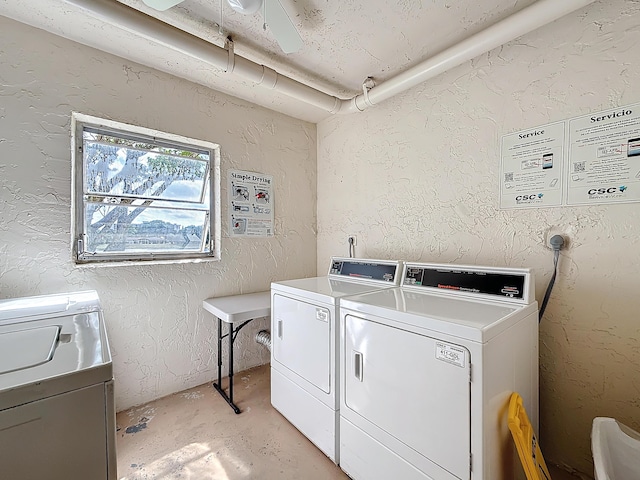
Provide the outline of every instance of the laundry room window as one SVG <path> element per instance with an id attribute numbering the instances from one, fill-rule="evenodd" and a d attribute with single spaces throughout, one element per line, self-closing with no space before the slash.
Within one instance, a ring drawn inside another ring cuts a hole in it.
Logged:
<path id="1" fill-rule="evenodd" d="M 218 258 L 220 233 L 219 199 L 219 146 L 211 143 L 74 113 L 73 118 L 73 201 L 74 227 L 72 248 L 74 260 L 78 263 L 102 263 L 150 261 L 194 261 Z"/>

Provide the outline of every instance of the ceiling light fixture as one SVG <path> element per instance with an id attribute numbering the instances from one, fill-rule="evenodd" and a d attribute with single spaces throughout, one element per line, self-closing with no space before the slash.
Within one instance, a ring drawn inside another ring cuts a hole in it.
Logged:
<path id="1" fill-rule="evenodd" d="M 164 11 L 182 2 L 184 0 L 142 0 L 147 6 L 156 10 L 160 11 Z"/>
<path id="2" fill-rule="evenodd" d="M 282 5 L 279 0 L 226 0 L 234 11 L 244 15 L 250 15 L 255 14 L 263 6 L 264 30 L 268 26 L 276 41 L 284 53 L 288 54 L 297 52 L 303 47 L 303 41 L 300 35 L 286 10 Z M 163 11 L 180 3 L 185 0 L 141 0 L 148 6 L 159 11 Z"/>
<path id="3" fill-rule="evenodd" d="M 227 0 L 232 9 L 239 13 L 246 15 L 250 15 L 255 13 L 259 10 L 262 5 L 263 1 L 261 0 Z"/>

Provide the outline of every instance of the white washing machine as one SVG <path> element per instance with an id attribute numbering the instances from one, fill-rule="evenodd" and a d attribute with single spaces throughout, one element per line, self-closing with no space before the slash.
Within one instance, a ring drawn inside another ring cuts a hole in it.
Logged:
<path id="1" fill-rule="evenodd" d="M 354 480 L 504 480 L 516 479 L 519 463 L 507 425 L 507 409 L 511 392 L 518 392 L 525 401 L 525 407 L 537 434 L 538 416 L 538 311 L 534 296 L 533 273 L 528 269 L 492 268 L 410 263 L 405 265 L 401 287 L 349 297 L 341 301 L 340 379 L 340 466 Z"/>
<path id="2" fill-rule="evenodd" d="M 95 291 L 74 293 L 0 300 L 0 478 L 15 480 L 45 479 L 50 480 L 88 479 L 95 480 L 116 480 L 115 429 L 115 417 L 112 364 L 100 303 Z"/>
<path id="3" fill-rule="evenodd" d="M 339 431 L 338 354 L 337 345 L 339 338 L 339 302 L 342 297 L 399 286 L 402 266 L 398 261 L 371 260 L 347 258 L 332 258 L 328 276 L 271 283 L 271 323 L 272 331 L 271 370 L 271 404 L 335 463 L 339 463 Z"/>

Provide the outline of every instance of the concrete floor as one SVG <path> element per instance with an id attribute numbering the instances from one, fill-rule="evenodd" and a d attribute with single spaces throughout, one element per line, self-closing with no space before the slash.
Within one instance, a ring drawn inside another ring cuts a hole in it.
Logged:
<path id="1" fill-rule="evenodd" d="M 234 375 L 234 400 L 242 412 L 237 416 L 218 393 L 208 384 L 166 397 L 117 414 L 117 438 L 118 478 L 122 480 L 163 479 L 224 480 L 284 480 L 291 479 L 320 480 L 349 479 L 346 475 L 271 406 L 269 365 L 265 365 Z M 227 385 L 227 379 L 222 380 L 223 387 Z"/>
<path id="2" fill-rule="evenodd" d="M 184 480 L 333 480 L 349 478 L 319 450 L 279 414 L 270 404 L 269 366 L 265 365 L 239 373 L 234 378 L 234 399 L 243 413 L 236 415 L 209 383 L 117 414 L 117 437 L 118 479 L 123 480 L 177 479 Z M 578 479 L 558 469 L 551 469 L 552 480 L 574 480 Z"/>

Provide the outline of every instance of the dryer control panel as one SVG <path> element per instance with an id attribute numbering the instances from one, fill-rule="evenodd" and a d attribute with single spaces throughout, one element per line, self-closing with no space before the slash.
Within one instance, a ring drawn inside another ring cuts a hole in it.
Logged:
<path id="1" fill-rule="evenodd" d="M 532 283 L 532 272 L 527 269 L 520 269 L 458 266 L 453 265 L 417 264 L 406 264 L 402 283 L 402 287 L 420 287 L 447 291 L 453 294 L 478 295 L 483 297 L 504 298 L 524 301 L 524 303 L 530 303 L 529 299 L 533 296 L 530 290 Z"/>
<path id="2" fill-rule="evenodd" d="M 349 258 L 332 258 L 329 275 L 333 277 L 339 277 L 342 279 L 363 280 L 370 281 L 374 280 L 399 285 L 401 262 L 397 261 L 373 260 Z"/>

